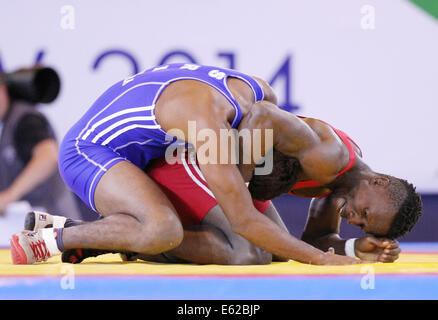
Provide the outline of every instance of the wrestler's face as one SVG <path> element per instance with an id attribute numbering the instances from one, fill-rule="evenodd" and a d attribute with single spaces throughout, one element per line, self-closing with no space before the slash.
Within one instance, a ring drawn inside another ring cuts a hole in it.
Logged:
<path id="1" fill-rule="evenodd" d="M 397 211 L 389 197 L 388 191 L 384 188 L 389 184 L 389 179 L 378 177 L 371 178 L 362 180 L 359 185 L 352 193 L 345 197 L 344 205 L 340 204 L 341 206 L 339 210 L 341 217 L 347 219 L 348 223 L 360 227 L 364 232 L 378 236 L 383 236 L 387 234 Z"/>
<path id="2" fill-rule="evenodd" d="M 1 121 L 4 117 L 7 111 L 9 104 L 9 98 L 6 86 L 2 83 L 0 81 L 0 119 Z"/>

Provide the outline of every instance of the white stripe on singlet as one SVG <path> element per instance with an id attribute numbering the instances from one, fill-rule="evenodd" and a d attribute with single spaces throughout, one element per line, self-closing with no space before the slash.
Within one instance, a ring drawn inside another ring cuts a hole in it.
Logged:
<path id="1" fill-rule="evenodd" d="M 161 127 L 158 125 L 145 125 L 133 124 L 135 125 L 131 125 L 117 131 L 105 140 L 101 145 L 106 145 L 116 138 L 122 134 L 126 132 L 137 128 L 152 129 L 157 129 Z"/>
<path id="2" fill-rule="evenodd" d="M 145 145 L 150 142 L 154 140 L 155 139 L 149 139 L 145 141 L 131 141 L 125 144 L 114 149 L 112 150 L 116 152 L 120 149 L 122 149 L 129 146 L 130 145 L 134 144 Z"/>
<path id="3" fill-rule="evenodd" d="M 92 143 L 96 143 L 99 139 L 108 133 L 112 130 L 122 125 L 130 122 L 141 121 L 147 121 L 154 120 L 156 116 L 139 116 L 137 117 L 125 118 L 109 126 L 105 129 L 101 131 L 93 138 Z M 155 129 L 156 125 L 155 124 L 151 126 L 153 126 Z"/>
<path id="4" fill-rule="evenodd" d="M 191 172 L 190 168 L 187 163 L 184 157 L 182 157 L 181 160 L 185 169 L 187 173 L 196 184 L 200 187 L 208 194 L 213 198 L 215 199 L 214 195 L 213 194 L 210 189 L 197 179 L 195 175 Z"/>
<path id="5" fill-rule="evenodd" d="M 97 113 L 88 121 L 86 125 L 75 139 L 76 140 L 75 145 L 76 150 L 78 154 L 82 156 L 89 162 L 98 167 L 102 170 L 105 170 L 105 168 L 88 157 L 84 152 L 80 150 L 79 141 L 80 138 L 95 119 L 108 108 L 119 99 L 127 93 L 132 90 L 142 86 L 149 85 L 161 85 L 164 83 L 162 82 L 145 82 L 136 85 L 124 91 L 109 103 Z"/>
<path id="6" fill-rule="evenodd" d="M 80 139 L 84 140 L 99 126 L 110 120 L 111 120 L 117 117 L 125 114 L 138 112 L 151 110 L 156 106 L 152 105 L 149 105 L 151 106 L 148 106 L 132 108 L 125 109 L 118 112 L 112 114 L 98 121 L 89 129 L 86 132 Z"/>
<path id="7" fill-rule="evenodd" d="M 97 210 L 93 204 L 91 197 L 92 189 L 93 186 L 97 177 L 100 173 L 102 171 L 106 172 L 107 171 L 106 167 L 111 163 L 115 161 L 120 159 L 125 160 L 127 160 L 123 158 L 120 157 L 116 158 L 115 158 L 109 161 L 105 164 L 100 169 L 95 175 L 90 185 L 88 193 L 89 194 L 88 197 L 89 204 L 93 210 L 97 212 Z"/>

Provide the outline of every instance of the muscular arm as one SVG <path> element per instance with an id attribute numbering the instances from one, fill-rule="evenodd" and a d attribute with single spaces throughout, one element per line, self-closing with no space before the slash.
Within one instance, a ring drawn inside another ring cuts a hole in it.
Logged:
<path id="1" fill-rule="evenodd" d="M 290 113 L 286 112 L 269 102 L 265 101 L 261 101 L 254 104 L 249 114 L 244 118 L 239 126 L 239 130 L 246 129 L 252 130 L 256 129 L 260 130 L 269 129 L 273 130 L 273 147 L 284 155 L 298 159 L 300 164 L 302 173 L 306 180 L 315 180 L 323 185 L 332 182 L 336 177 L 337 173 L 343 169 L 348 163 L 348 151 L 333 131 L 318 120 L 308 119 L 305 121 Z"/>
<path id="2" fill-rule="evenodd" d="M 253 206 L 252 199 L 240 173 L 235 165 L 218 164 L 200 164 L 200 167 L 209 186 L 228 219 L 230 223 L 232 231 L 240 235 L 257 246 L 275 255 L 307 263 L 321 263 L 323 252 L 299 240 L 291 235 L 268 218 L 260 214 Z"/>
<path id="3" fill-rule="evenodd" d="M 289 232 L 281 217 L 275 207 L 271 202 L 270 205 L 264 214 L 266 216 L 276 223 L 278 225 L 284 230 L 288 232 Z M 273 255 L 275 256 L 272 257 L 272 261 L 276 261 L 283 262 L 288 261 L 288 259 Z"/>
<path id="4" fill-rule="evenodd" d="M 183 132 L 188 142 L 196 147 L 200 168 L 210 188 L 230 223 L 232 231 L 240 235 L 258 247 L 283 258 L 290 259 L 305 263 L 317 264 L 332 263 L 353 263 L 352 260 L 335 257 L 328 257 L 326 253 L 296 238 L 280 227 L 266 216 L 260 214 L 253 205 L 251 196 L 236 165 L 231 163 L 220 164 L 216 163 L 205 163 L 200 155 L 200 150 L 205 148 L 205 143 L 210 141 L 197 141 L 200 133 L 212 132 L 218 142 L 220 135 L 220 131 L 229 129 L 227 108 L 222 107 L 229 102 L 206 90 L 204 85 L 201 91 L 195 89 L 202 85 L 194 82 L 190 87 L 186 86 L 179 91 L 167 89 L 167 95 L 157 105 L 156 116 L 163 129 L 167 131 L 173 128 L 177 128 Z M 290 149 L 298 152 L 302 147 L 313 143 L 316 135 L 311 132 L 302 121 L 293 118 L 293 125 L 296 125 L 296 135 L 290 139 Z M 189 135 L 188 121 L 193 121 L 196 125 L 196 135 Z M 208 155 L 212 152 L 220 156 L 221 148 L 221 143 L 217 143 L 217 149 L 209 149 Z M 229 160 L 231 150 L 226 149 L 229 153 Z M 331 263 L 326 259 L 333 259 Z"/>
<path id="5" fill-rule="evenodd" d="M 166 253 L 167 258 L 174 260 L 174 257 L 194 263 L 203 264 L 244 265 L 252 265 L 267 264 L 272 261 L 272 255 L 252 244 L 244 238 L 232 232 L 230 224 L 220 207 L 217 205 L 209 211 L 203 220 L 201 225 L 197 225 L 184 227 L 184 238 L 180 246 Z"/>
<path id="6" fill-rule="evenodd" d="M 330 196 L 325 198 L 315 198 L 310 202 L 308 217 L 302 237 L 302 240 L 324 251 L 331 247 L 335 249 L 335 253 L 342 255 L 346 254 L 344 249 L 346 240 L 342 239 L 339 235 L 341 219 Z"/>

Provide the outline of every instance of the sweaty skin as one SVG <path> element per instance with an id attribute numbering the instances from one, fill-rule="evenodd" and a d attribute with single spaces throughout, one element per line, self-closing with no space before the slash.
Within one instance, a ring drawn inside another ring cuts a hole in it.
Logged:
<path id="1" fill-rule="evenodd" d="M 156 184 L 138 168 L 128 162 L 120 162 L 113 166 L 103 175 L 96 188 L 94 198 L 99 213 L 107 218 L 95 222 L 64 229 L 63 240 L 65 249 L 86 248 L 139 252 L 152 255 L 171 250 L 179 246 L 183 237 L 183 229 L 178 219 L 175 209 Z M 293 236 L 265 216 L 260 214 L 254 206 L 244 180 L 235 164 L 200 164 L 200 168 L 211 190 L 222 208 L 233 231 L 258 247 L 277 256 L 310 264 L 346 264 L 361 263 L 362 261 L 320 250 Z M 227 81 L 231 91 L 240 104 L 244 121 L 250 113 L 259 117 L 253 117 L 262 128 L 273 128 L 275 133 L 274 147 L 285 154 L 299 159 L 304 172 L 302 176 L 325 184 L 333 181 L 337 174 L 348 162 L 345 151 L 338 141 L 322 132 L 312 130 L 309 124 L 293 115 L 282 111 L 269 101 L 265 101 L 254 104 L 253 92 L 243 81 L 231 78 Z M 198 81 L 182 80 L 170 84 L 163 92 L 157 102 L 155 115 L 158 122 L 164 130 L 179 129 L 188 137 L 188 121 L 196 121 L 196 133 L 203 129 L 210 129 L 220 137 L 220 129 L 230 129 L 230 122 L 234 116 L 234 110 L 230 103 L 218 92 L 209 86 Z M 187 140 L 197 149 L 203 145 L 203 141 Z M 222 148 L 219 141 L 217 148 L 217 155 Z M 265 92 L 267 97 L 274 101 L 269 92 Z"/>
<path id="2" fill-rule="evenodd" d="M 278 133 L 274 137 L 274 147 L 285 154 L 297 158 L 303 169 L 299 172 L 297 181 L 315 180 L 320 183 L 320 187 L 307 188 L 293 191 L 298 195 L 309 197 L 317 197 L 331 191 L 330 196 L 323 198 L 313 198 L 309 210 L 309 217 L 301 239 L 324 251 L 331 247 L 335 249 L 336 254 L 344 254 L 345 240 L 339 237 L 339 229 L 341 218 L 347 219 L 348 223 L 358 226 L 365 232 L 374 235 L 358 239 L 355 244 L 358 257 L 365 260 L 371 260 L 383 262 L 392 262 L 396 260 L 400 251 L 397 241 L 382 237 L 389 229 L 396 211 L 388 202 L 385 188 L 390 181 L 372 171 L 362 160 L 356 147 L 356 159 L 352 168 L 337 178 L 337 173 L 343 170 L 349 163 L 349 152 L 334 130 L 324 122 L 316 119 L 303 117 L 302 121 L 317 137 L 310 135 L 298 137 L 301 143 L 309 143 L 310 147 L 302 146 L 297 151 L 292 140 L 286 138 L 292 135 L 294 119 L 285 113 L 276 111 L 276 107 L 265 103 L 258 103 L 256 108 L 251 109 L 250 113 L 241 123 L 238 129 L 249 128 L 271 128 Z M 242 174 L 249 180 L 255 165 L 241 165 Z"/>

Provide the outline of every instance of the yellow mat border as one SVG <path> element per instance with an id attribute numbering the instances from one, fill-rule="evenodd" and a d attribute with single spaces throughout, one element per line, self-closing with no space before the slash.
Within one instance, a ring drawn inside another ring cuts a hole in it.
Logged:
<path id="1" fill-rule="evenodd" d="M 419 254 L 409 253 L 401 254 L 399 260 L 394 263 L 381 263 L 362 265 L 336 266 L 317 266 L 304 264 L 293 261 L 285 262 L 275 262 L 268 265 L 234 266 L 206 265 L 165 264 L 140 261 L 134 262 L 122 262 L 119 256 L 115 254 L 107 254 L 99 257 L 86 259 L 83 263 L 75 265 L 62 263 L 59 256 L 50 258 L 47 262 L 33 265 L 12 265 L 9 250 L 1 249 L 0 254 L 0 277 L 17 276 L 62 276 L 67 274 L 84 275 L 109 275 L 176 276 L 195 276 L 200 275 L 209 276 L 274 276 L 337 275 L 356 275 L 373 273 L 378 274 L 413 275 L 425 274 L 438 276 L 438 254 Z"/>

